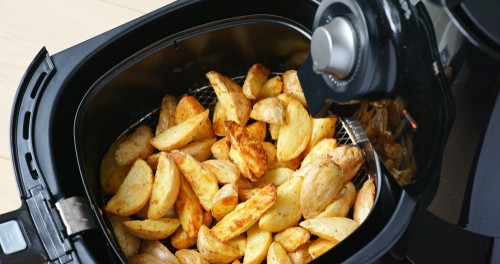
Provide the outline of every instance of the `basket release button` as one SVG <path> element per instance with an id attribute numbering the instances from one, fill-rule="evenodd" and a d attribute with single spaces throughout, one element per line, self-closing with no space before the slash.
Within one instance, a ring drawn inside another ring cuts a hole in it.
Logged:
<path id="1" fill-rule="evenodd" d="M 0 245 L 5 255 L 12 254 L 26 249 L 27 245 L 26 241 L 22 233 L 17 221 L 12 220 L 12 221 L 7 222 L 0 224 Z"/>

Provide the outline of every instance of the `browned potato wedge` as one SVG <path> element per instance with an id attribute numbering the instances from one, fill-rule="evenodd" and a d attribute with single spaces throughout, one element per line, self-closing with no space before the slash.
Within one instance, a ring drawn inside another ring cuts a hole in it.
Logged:
<path id="1" fill-rule="evenodd" d="M 246 248 L 247 240 L 248 239 L 244 236 L 240 235 L 236 237 L 225 242 L 225 244 L 227 244 L 232 247 L 238 250 L 239 254 L 237 258 L 239 259 L 240 258 L 244 256 Z"/>
<path id="2" fill-rule="evenodd" d="M 354 185 L 351 181 L 345 185 L 346 189 L 343 195 L 335 199 L 318 215 L 314 218 L 320 218 L 341 217 L 346 217 L 356 198 L 356 190 Z"/>
<path id="3" fill-rule="evenodd" d="M 267 231 L 261 230 L 258 226 L 258 222 L 248 229 L 247 234 L 247 243 L 245 251 L 244 259 L 243 264 L 260 264 L 266 257 L 269 247 L 272 242 L 272 233 Z"/>
<path id="4" fill-rule="evenodd" d="M 288 254 L 289 257 L 292 263 L 293 264 L 305 264 L 313 260 L 312 256 L 308 253 L 309 246 L 311 243 L 309 242 L 301 246 L 293 252 L 289 253 Z"/>
<path id="5" fill-rule="evenodd" d="M 115 152 L 118 147 L 122 142 L 126 140 L 126 136 L 120 138 L 112 144 L 103 158 L 100 169 L 100 180 L 101 186 L 104 191 L 108 193 L 115 194 L 118 190 L 130 170 L 131 165 L 120 166 L 116 163 L 115 158 Z"/>
<path id="6" fill-rule="evenodd" d="M 259 122 L 256 122 L 245 127 L 249 134 L 259 141 L 264 141 L 266 136 L 266 123 L 264 122 Z"/>
<path id="7" fill-rule="evenodd" d="M 170 95 L 165 95 L 162 100 L 158 124 L 156 128 L 156 132 L 155 135 L 158 135 L 169 128 L 175 126 L 175 114 L 178 101 L 174 96 Z"/>
<path id="8" fill-rule="evenodd" d="M 276 189 L 273 184 L 263 188 L 262 190 L 247 201 L 238 205 L 236 209 L 227 215 L 210 230 L 211 234 L 215 236 L 219 241 L 223 242 L 235 237 L 246 231 L 259 219 L 261 215 L 275 203 L 276 199 Z"/>
<path id="9" fill-rule="evenodd" d="M 353 220 L 360 225 L 366 218 L 370 212 L 373 206 L 375 198 L 375 187 L 372 179 L 368 179 L 370 180 L 365 181 L 362 187 L 358 193 L 354 207 Z"/>
<path id="10" fill-rule="evenodd" d="M 246 189 L 250 189 L 253 188 L 251 182 L 247 179 L 243 177 L 240 177 L 236 183 L 238 190 Z"/>
<path id="11" fill-rule="evenodd" d="M 180 100 L 175 112 L 175 123 L 176 125 L 180 124 L 193 117 L 205 111 L 205 108 L 199 103 L 197 99 L 192 96 L 185 96 Z M 210 139 L 215 137 L 212 127 L 212 123 L 208 117 L 202 125 L 201 129 L 198 132 L 193 139 L 193 141 L 201 141 L 206 139 Z"/>
<path id="12" fill-rule="evenodd" d="M 171 243 L 174 248 L 179 249 L 187 249 L 197 244 L 197 236 L 193 237 L 189 237 L 186 233 L 182 228 L 182 226 L 180 226 L 174 233 L 171 237 Z"/>
<path id="13" fill-rule="evenodd" d="M 255 99 L 266 82 L 268 77 L 270 73 L 270 70 L 261 64 L 257 63 L 252 66 L 249 70 L 243 86 L 243 92 L 247 98 L 251 99 Z"/>
<path id="14" fill-rule="evenodd" d="M 292 99 L 286 110 L 286 124 L 281 126 L 280 132 L 277 144 L 277 158 L 281 161 L 288 161 L 299 156 L 306 147 L 311 137 L 312 125 L 311 117 L 305 108 L 301 105 L 299 101 Z"/>
<path id="15" fill-rule="evenodd" d="M 309 171 L 305 174 L 300 194 L 300 209 L 305 219 L 315 218 L 319 213 L 325 209 L 327 205 L 331 203 L 337 195 L 343 185 L 343 174 L 341 168 L 334 162 L 328 159 L 321 159 L 316 162 L 316 161 L 309 163 L 312 165 Z"/>
<path id="16" fill-rule="evenodd" d="M 237 182 L 240 177 L 240 173 L 238 168 L 234 164 L 227 160 L 208 160 L 201 163 L 212 171 L 216 179 L 218 184 L 222 185 L 227 184 L 232 184 Z"/>
<path id="17" fill-rule="evenodd" d="M 203 214 L 203 225 L 204 225 L 210 228 L 211 226 L 212 220 L 212 216 L 211 212 L 207 211 L 204 211 Z"/>
<path id="18" fill-rule="evenodd" d="M 228 145 L 227 144 L 227 139 L 224 137 L 216 142 L 211 148 L 212 153 L 215 158 L 219 160 L 230 160 L 229 153 L 230 149 Z"/>
<path id="19" fill-rule="evenodd" d="M 138 254 L 141 242 L 139 238 L 134 236 L 126 231 L 122 223 L 131 220 L 131 218 L 127 216 L 115 216 L 109 215 L 109 219 L 116 239 L 121 250 L 125 257 L 128 259 Z"/>
<path id="20" fill-rule="evenodd" d="M 186 154 L 190 155 L 197 160 L 197 161 L 202 162 L 209 159 L 212 155 L 212 153 L 211 149 L 217 140 L 216 138 L 210 138 L 212 139 L 207 139 L 200 141 L 191 143 L 186 146 L 179 149 L 179 151 L 180 151 Z"/>
<path id="21" fill-rule="evenodd" d="M 269 97 L 275 97 L 281 94 L 283 87 L 282 83 L 281 78 L 280 76 L 276 76 L 272 78 L 266 81 L 266 82 L 259 92 L 256 99 L 251 101 L 256 102 Z"/>
<path id="22" fill-rule="evenodd" d="M 274 162 L 269 166 L 268 170 L 271 170 L 279 168 L 288 168 L 292 170 L 296 170 L 300 165 L 302 161 L 302 156 L 299 156 L 289 161 L 281 161 L 276 158 Z"/>
<path id="23" fill-rule="evenodd" d="M 206 260 L 205 260 L 201 254 L 197 251 L 196 250 L 184 249 L 179 249 L 175 254 L 181 264 L 211 264 Z"/>
<path id="24" fill-rule="evenodd" d="M 326 252 L 339 243 L 337 242 L 333 242 L 329 240 L 321 238 L 319 238 L 310 244 L 308 251 L 309 253 L 312 257 L 314 259 L 318 257 Z"/>
<path id="25" fill-rule="evenodd" d="M 146 160 L 146 161 L 151 168 L 154 173 L 157 170 L 158 162 L 160 154 L 160 151 L 149 156 Z"/>
<path id="26" fill-rule="evenodd" d="M 312 128 L 311 137 L 309 142 L 306 148 L 303 153 L 304 155 L 308 155 L 311 151 L 321 140 L 325 139 L 329 139 L 333 137 L 335 132 L 335 125 L 337 121 L 337 117 L 333 118 L 312 118 Z"/>
<path id="27" fill-rule="evenodd" d="M 179 219 L 160 218 L 162 219 L 152 220 L 148 219 L 144 220 L 137 220 L 127 221 L 123 222 L 126 230 L 131 234 L 137 237 L 148 240 L 156 240 L 163 239 L 169 236 L 174 233 L 176 229 L 181 225 Z"/>
<path id="28" fill-rule="evenodd" d="M 348 182 L 355 176 L 362 166 L 364 162 L 364 158 L 362 150 L 360 148 L 347 146 L 342 146 L 337 148 L 336 148 L 331 151 L 327 154 L 328 158 L 334 161 L 342 168 L 344 175 L 344 183 Z"/>
<path id="29" fill-rule="evenodd" d="M 284 230 L 275 235 L 274 240 L 280 242 L 284 250 L 288 253 L 295 251 L 299 247 L 304 244 L 308 242 L 310 238 L 310 233 L 306 230 L 300 227 L 292 227 Z"/>
<path id="30" fill-rule="evenodd" d="M 255 187 L 263 187 L 268 185 L 272 183 L 277 187 L 278 187 L 284 183 L 289 180 L 290 176 L 293 172 L 294 171 L 288 168 L 276 168 L 278 169 L 268 170 L 262 179 L 256 182 L 251 183 Z"/>
<path id="31" fill-rule="evenodd" d="M 226 184 L 218 191 L 214 198 L 212 209 L 212 215 L 217 221 L 221 221 L 226 215 L 235 209 L 238 204 L 238 190 L 236 184 Z"/>
<path id="32" fill-rule="evenodd" d="M 115 215 L 128 216 L 136 213 L 143 208 L 150 198 L 153 182 L 153 174 L 151 169 L 145 161 L 141 159 L 137 159 L 132 166 L 130 171 L 117 192 L 106 205 L 105 210 L 110 213 Z"/>
<path id="33" fill-rule="evenodd" d="M 147 212 L 148 214 L 149 206 L 149 202 L 150 204 L 149 199 L 148 201 L 144 207 L 136 213 L 134 215 L 140 219 L 142 220 L 147 219 L 148 219 Z"/>
<path id="34" fill-rule="evenodd" d="M 283 93 L 287 93 L 298 99 L 306 108 L 307 106 L 307 102 L 297 75 L 297 71 L 293 70 L 289 70 L 284 73 L 282 77 L 283 81 Z"/>
<path id="35" fill-rule="evenodd" d="M 258 193 L 264 187 L 257 187 L 259 188 L 246 189 L 242 189 L 238 190 L 238 195 L 242 203 L 248 200 Z"/>
<path id="36" fill-rule="evenodd" d="M 141 246 L 140 253 L 143 254 L 148 254 L 153 256 L 161 260 L 166 261 L 171 263 L 180 264 L 178 260 L 168 249 L 168 248 L 158 241 L 154 240 L 143 240 Z"/>
<path id="37" fill-rule="evenodd" d="M 269 132 L 270 130 L 271 137 L 273 140 L 277 140 L 279 138 L 280 128 L 281 130 L 281 125 L 277 124 L 269 124 Z"/>
<path id="38" fill-rule="evenodd" d="M 250 115 L 251 118 L 268 123 L 279 124 L 286 124 L 285 119 L 286 114 L 286 110 L 282 101 L 275 97 L 270 97 L 260 101 L 254 105 Z"/>
<path id="39" fill-rule="evenodd" d="M 207 260 L 211 263 L 229 263 L 236 259 L 239 255 L 239 251 L 236 249 L 226 244 L 219 241 L 214 237 L 210 234 L 209 230 L 206 226 L 202 226 L 198 235 L 197 243 L 197 247 L 201 255 Z"/>
<path id="40" fill-rule="evenodd" d="M 186 145 L 194 139 L 195 135 L 199 132 L 202 127 L 202 125 L 208 117 L 209 111 L 208 109 L 203 112 L 189 119 L 182 123 L 168 129 L 155 137 L 150 141 L 153 146 L 163 151 L 168 151 L 182 147 Z"/>
<path id="41" fill-rule="evenodd" d="M 270 246 L 268 252 L 267 259 L 267 263 L 270 264 L 291 264 L 291 262 L 286 252 L 283 248 L 279 242 L 275 241 Z"/>
<path id="42" fill-rule="evenodd" d="M 293 226 L 299 222 L 302 215 L 301 212 L 300 199 L 301 189 L 303 178 L 301 177 L 296 177 L 280 185 L 277 189 L 277 196 L 276 201 L 261 217 L 259 223 L 259 227 L 264 230 L 271 232 L 279 232 L 285 229 Z"/>
<path id="43" fill-rule="evenodd" d="M 236 260 L 231 263 L 233 264 L 241 264 L 241 263 L 237 258 Z"/>
<path id="44" fill-rule="evenodd" d="M 296 98 L 291 95 L 292 94 L 287 93 L 283 93 L 279 95 L 278 94 L 277 98 L 283 101 L 285 108 L 287 108 L 292 99 Z"/>
<path id="45" fill-rule="evenodd" d="M 174 150 L 171 154 L 177 166 L 182 173 L 190 184 L 204 209 L 210 211 L 215 196 L 219 189 L 217 183 L 217 181 L 211 170 L 206 167 L 191 156 L 181 152 Z"/>
<path id="46" fill-rule="evenodd" d="M 359 225 L 355 222 L 349 218 L 337 217 L 331 217 L 333 218 L 312 219 L 306 220 L 300 223 L 300 226 L 304 228 L 310 232 L 310 233 L 333 242 L 339 242 L 352 233 Z"/>
<path id="47" fill-rule="evenodd" d="M 337 143 L 336 139 L 330 138 L 325 138 L 317 143 L 311 150 L 307 155 L 302 162 L 301 167 L 303 167 L 308 163 L 314 158 L 320 155 L 325 154 L 338 147 L 338 143 Z"/>
<path id="48" fill-rule="evenodd" d="M 121 143 L 119 145 L 115 152 L 115 157 L 116 163 L 120 166 L 126 165 L 130 165 L 135 162 L 136 158 L 145 159 L 153 153 L 154 149 L 150 142 L 154 135 L 149 127 L 144 125 L 141 125 L 135 129 L 134 133 L 129 136 Z"/>
<path id="49" fill-rule="evenodd" d="M 224 109 L 220 101 L 217 101 L 216 105 L 214 109 L 213 120 L 213 129 L 214 133 L 218 136 L 225 136 L 225 129 L 224 122 L 228 120 L 227 119 Z"/>
<path id="50" fill-rule="evenodd" d="M 250 101 L 244 95 L 241 87 L 229 78 L 218 73 L 214 71 L 207 73 L 206 75 L 210 82 L 226 114 L 227 120 L 232 120 L 241 125 L 245 126 L 249 118 L 251 107 Z"/>
<path id="51" fill-rule="evenodd" d="M 178 195 L 180 183 L 180 174 L 172 157 L 168 154 L 164 152 L 161 152 L 155 177 L 149 204 L 148 215 L 148 219 L 158 219 L 164 216 L 169 209 L 173 206 Z"/>
<path id="52" fill-rule="evenodd" d="M 152 255 L 148 254 L 139 254 L 129 259 L 128 264 L 172 264 L 173 262 L 168 261 L 164 261 Z"/>
<path id="53" fill-rule="evenodd" d="M 277 151 L 276 147 L 271 143 L 269 142 L 263 142 L 265 141 L 261 142 L 262 146 L 267 157 L 267 159 L 268 165 L 273 163 L 276 159 L 276 155 Z"/>
<path id="54" fill-rule="evenodd" d="M 200 228 L 203 223 L 203 210 L 198 198 L 195 194 L 185 177 L 181 175 L 180 180 L 181 178 L 178 197 L 175 204 L 175 207 L 184 232 L 190 237 L 196 237 Z"/>

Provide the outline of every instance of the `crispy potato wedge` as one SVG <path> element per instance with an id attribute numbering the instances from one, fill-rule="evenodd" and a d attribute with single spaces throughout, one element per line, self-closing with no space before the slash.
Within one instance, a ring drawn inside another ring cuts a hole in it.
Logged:
<path id="1" fill-rule="evenodd" d="M 271 137 L 273 140 L 277 140 L 279 138 L 280 128 L 281 130 L 281 125 L 277 124 L 269 124 L 269 129 Z"/>
<path id="2" fill-rule="evenodd" d="M 205 108 L 199 103 L 197 99 L 192 96 L 185 96 L 180 100 L 175 112 L 175 123 L 176 125 L 180 124 L 197 115 L 205 111 Z M 201 129 L 198 132 L 193 139 L 193 141 L 202 141 L 206 139 L 210 139 L 215 137 L 212 126 L 212 123 L 208 117 L 202 125 Z"/>
<path id="3" fill-rule="evenodd" d="M 260 101 L 254 105 L 250 115 L 251 118 L 268 123 L 277 124 L 286 124 L 285 118 L 286 114 L 286 110 L 282 101 L 275 97 L 270 97 Z"/>
<path id="4" fill-rule="evenodd" d="M 197 243 L 197 247 L 201 255 L 207 260 L 211 263 L 229 263 L 236 259 L 239 255 L 239 251 L 227 244 L 219 241 L 214 237 L 210 234 L 209 230 L 206 226 L 202 226 L 198 235 Z"/>
<path id="5" fill-rule="evenodd" d="M 172 264 L 173 262 L 168 261 L 164 261 L 152 255 L 148 254 L 141 254 L 143 253 L 140 254 L 135 256 L 129 259 L 128 264 Z"/>
<path id="6" fill-rule="evenodd" d="M 373 206 L 375 198 L 375 187 L 372 179 L 368 179 L 370 180 L 365 181 L 356 198 L 353 215 L 353 220 L 360 225 L 366 218 L 369 214 Z"/>
<path id="7" fill-rule="evenodd" d="M 308 253 L 309 245 L 312 243 L 308 242 L 307 243 L 301 246 L 294 251 L 295 252 L 288 253 L 288 255 L 292 264 L 305 264 L 313 260 L 312 256 Z"/>
<path id="8" fill-rule="evenodd" d="M 189 248 L 193 246 L 197 243 L 197 236 L 195 237 L 190 237 L 186 234 L 182 228 L 182 226 L 180 226 L 174 233 L 171 237 L 171 244 L 177 249 L 185 249 Z M 210 212 L 205 211 L 204 213 L 203 211 L 203 225 L 210 227 L 211 225 L 212 220 L 212 216 Z"/>
<path id="9" fill-rule="evenodd" d="M 338 118 L 330 118 L 312 118 L 312 128 L 311 137 L 309 142 L 302 155 L 308 155 L 311 151 L 321 140 L 326 139 L 330 139 L 334 136 L 335 132 L 335 126 Z"/>
<path id="10" fill-rule="evenodd" d="M 267 263 L 270 264 L 291 264 L 291 262 L 286 252 L 283 248 L 279 242 L 275 241 L 270 245 L 267 256 Z"/>
<path id="11" fill-rule="evenodd" d="M 190 184 L 194 192 L 198 198 L 201 204 L 205 210 L 210 211 L 215 196 L 219 189 L 216 179 L 211 170 L 206 167 L 191 156 L 187 154 L 174 150 L 171 154 L 177 166 L 182 173 Z"/>
<path id="12" fill-rule="evenodd" d="M 179 219 L 160 218 L 162 219 L 152 220 L 148 219 L 144 220 L 137 220 L 127 221 L 123 222 L 126 230 L 131 234 L 137 237 L 148 240 L 156 240 L 163 239 L 173 234 L 180 225 Z"/>
<path id="13" fill-rule="evenodd" d="M 248 200 L 258 193 L 264 187 L 256 187 L 258 188 L 246 189 L 242 189 L 238 190 L 238 195 L 242 203 Z"/>
<path id="14" fill-rule="evenodd" d="M 268 185 L 272 183 L 277 187 L 278 187 L 284 183 L 289 180 L 290 177 L 293 172 L 294 171 L 288 168 L 276 168 L 278 169 L 268 170 L 262 179 L 256 182 L 251 183 L 255 187 L 263 187 Z"/>
<path id="15" fill-rule="evenodd" d="M 171 155 L 161 151 L 159 158 L 158 165 L 152 189 L 148 211 L 148 219 L 158 219 L 164 216 L 169 209 L 175 204 L 175 201 L 179 192 L 180 180 L 180 173 Z"/>
<path id="16" fill-rule="evenodd" d="M 106 211 L 114 215 L 129 216 L 136 213 L 143 208 L 148 201 L 150 197 L 153 184 L 153 174 L 151 169 L 145 161 L 141 159 L 137 159 L 134 163 L 129 173 L 115 195 L 110 199 L 105 208 Z"/>
<path id="17" fill-rule="evenodd" d="M 206 260 L 205 260 L 201 254 L 197 251 L 196 250 L 184 249 L 179 249 L 175 254 L 181 264 L 211 264 Z"/>
<path id="18" fill-rule="evenodd" d="M 357 173 L 363 165 L 364 161 L 363 151 L 360 148 L 347 146 L 343 146 L 336 148 L 331 151 L 327 153 L 327 157 L 335 162 L 342 168 L 344 175 L 344 183 L 349 182 Z"/>
<path id="19" fill-rule="evenodd" d="M 149 156 L 146 160 L 146 161 L 151 168 L 153 172 L 156 172 L 158 164 L 159 157 L 161 152 L 157 152 Z"/>
<path id="20" fill-rule="evenodd" d="M 212 144 L 211 150 L 214 157 L 219 160 L 230 160 L 229 151 L 230 153 L 230 148 L 227 144 L 227 139 L 224 137 L 216 142 L 213 146 Z"/>
<path id="21" fill-rule="evenodd" d="M 247 240 L 248 239 L 244 236 L 240 235 L 236 237 L 225 242 L 225 244 L 227 244 L 232 247 L 238 250 L 239 254 L 237 258 L 239 259 L 240 258 L 244 256 L 246 248 Z"/>
<path id="22" fill-rule="evenodd" d="M 304 228 L 310 232 L 310 233 L 333 242 L 339 242 L 352 233 L 359 225 L 359 224 L 348 218 L 338 217 L 331 217 L 333 218 L 309 219 L 304 221 L 300 223 L 300 226 Z"/>
<path id="23" fill-rule="evenodd" d="M 268 165 L 274 163 L 275 159 L 276 161 L 276 156 L 277 150 L 275 146 L 271 143 L 262 141 L 261 143 L 267 158 Z"/>
<path id="24" fill-rule="evenodd" d="M 351 181 L 345 185 L 346 189 L 344 193 L 339 197 L 335 199 L 318 215 L 314 218 L 320 218 L 341 217 L 346 217 L 350 209 L 353 205 L 356 198 L 356 190 L 354 185 Z"/>
<path id="25" fill-rule="evenodd" d="M 261 64 L 257 63 L 252 66 L 249 70 L 246 78 L 242 88 L 243 92 L 247 98 L 251 99 L 255 99 L 266 82 L 268 77 L 270 73 L 270 70 Z"/>
<path id="26" fill-rule="evenodd" d="M 250 189 L 253 188 L 251 182 L 247 179 L 243 177 L 240 177 L 236 183 L 238 190 L 246 189 Z"/>
<path id="27" fill-rule="evenodd" d="M 115 194 L 118 190 L 130 170 L 131 165 L 120 166 L 116 163 L 115 158 L 115 152 L 119 145 L 126 140 L 126 136 L 123 136 L 113 143 L 108 150 L 104 156 L 101 164 L 100 171 L 100 183 L 103 190 L 108 193 Z"/>
<path id="28" fill-rule="evenodd" d="M 270 97 L 275 97 L 282 93 L 283 87 L 283 85 L 280 76 L 275 76 L 274 78 L 268 79 L 264 85 L 259 92 L 256 99 L 251 102 L 255 103 L 263 99 Z"/>
<path id="29" fill-rule="evenodd" d="M 333 242 L 329 240 L 321 238 L 319 238 L 310 244 L 308 251 L 309 253 L 312 257 L 314 259 L 318 257 L 326 252 L 339 243 L 337 242 Z"/>
<path id="30" fill-rule="evenodd" d="M 172 254 L 168 248 L 158 241 L 154 240 L 143 240 L 141 246 L 140 253 L 143 254 L 148 254 L 153 256 L 163 261 L 166 261 L 170 263 L 180 264 L 180 263 L 176 257 Z"/>
<path id="31" fill-rule="evenodd" d="M 224 109 L 220 101 L 217 101 L 216 105 L 214 109 L 213 120 L 213 129 L 214 133 L 218 136 L 225 136 L 225 129 L 224 122 L 228 120 L 227 119 Z"/>
<path id="32" fill-rule="evenodd" d="M 247 201 L 238 205 L 236 209 L 227 215 L 210 230 L 211 234 L 215 236 L 219 241 L 223 242 L 233 238 L 248 230 L 261 216 L 268 209 L 276 202 L 276 189 L 273 184 L 263 188 L 262 190 Z"/>
<path id="33" fill-rule="evenodd" d="M 287 161 L 280 161 L 280 160 L 276 158 L 274 162 L 269 166 L 268 170 L 271 170 L 279 168 L 288 168 L 292 170 L 296 170 L 300 165 L 302 161 L 302 156 L 299 155 L 299 156 L 291 160 Z"/>
<path id="34" fill-rule="evenodd" d="M 337 143 L 336 139 L 330 138 L 325 138 L 317 143 L 310 151 L 307 155 L 302 162 L 301 167 L 303 167 L 307 164 L 314 158 L 320 155 L 325 154 L 338 147 L 338 143 Z"/>
<path id="35" fill-rule="evenodd" d="M 281 126 L 279 137 L 277 143 L 277 158 L 281 161 L 288 161 L 299 156 L 306 147 L 311 137 L 312 125 L 311 117 L 305 108 L 301 105 L 299 101 L 292 99 L 286 110 L 286 124 Z"/>
<path id="36" fill-rule="evenodd" d="M 229 78 L 218 73 L 214 71 L 211 71 L 206 74 L 221 104 L 224 109 L 227 119 L 228 120 L 232 120 L 241 125 L 245 126 L 249 118 L 251 107 L 250 101 L 244 95 L 241 87 Z"/>
<path id="37" fill-rule="evenodd" d="M 264 141 L 266 136 L 266 123 L 264 122 L 259 121 L 252 124 L 246 126 L 245 128 L 251 136 L 252 136 L 259 141 Z"/>
<path id="38" fill-rule="evenodd" d="M 300 197 L 303 178 L 301 177 L 296 177 L 280 185 L 277 189 L 277 196 L 276 201 L 261 217 L 259 223 L 259 227 L 264 230 L 272 232 L 279 232 L 285 229 L 293 226 L 299 222 L 302 216 L 301 212 Z"/>
<path id="39" fill-rule="evenodd" d="M 277 98 L 283 101 L 285 108 L 287 108 L 292 99 L 296 98 L 291 95 L 292 94 L 287 93 L 283 93 L 279 95 L 278 94 Z"/>
<path id="40" fill-rule="evenodd" d="M 226 215 L 235 209 L 238 204 L 238 190 L 236 184 L 226 184 L 219 190 L 215 196 L 213 201 L 213 205 L 211 211 L 213 216 L 217 221 L 221 221 Z"/>
<path id="41" fill-rule="evenodd" d="M 280 242 L 284 250 L 288 253 L 295 251 L 299 247 L 304 244 L 308 242 L 310 238 L 310 233 L 306 230 L 300 227 L 292 227 L 284 230 L 275 235 L 274 240 Z"/>
<path id="42" fill-rule="evenodd" d="M 160 134 L 164 131 L 171 127 L 175 126 L 175 114 L 178 101 L 174 96 L 170 95 L 165 95 L 162 100 L 158 124 L 156 128 L 156 131 L 155 136 L 159 135 Z"/>
<path id="43" fill-rule="evenodd" d="M 154 147 L 150 143 L 150 141 L 154 135 L 149 127 L 145 125 L 140 125 L 142 126 L 137 127 L 134 132 L 130 135 L 122 142 L 119 145 L 115 152 L 115 159 L 116 163 L 120 166 L 126 165 L 130 165 L 134 163 L 137 158 L 145 159 L 154 152 Z"/>
<path id="44" fill-rule="evenodd" d="M 297 75 L 297 71 L 293 70 L 289 70 L 284 73 L 282 77 L 283 81 L 283 93 L 287 93 L 298 99 L 304 106 L 305 107 L 307 107 L 307 102 Z"/>
<path id="45" fill-rule="evenodd" d="M 191 143 L 186 146 L 179 149 L 179 151 L 184 153 L 190 155 L 198 161 L 201 162 L 208 160 L 212 155 L 212 153 L 211 149 L 217 140 L 215 137 L 210 139 L 205 139 L 201 141 Z"/>
<path id="46" fill-rule="evenodd" d="M 212 171 L 216 179 L 218 184 L 222 185 L 227 184 L 233 184 L 237 182 L 240 177 L 240 172 L 238 168 L 234 164 L 228 160 L 208 160 L 201 163 Z"/>
<path id="47" fill-rule="evenodd" d="M 209 111 L 208 109 L 203 112 L 189 119 L 182 123 L 168 129 L 155 137 L 150 141 L 153 146 L 163 151 L 168 151 L 180 148 L 186 145 L 193 140 L 202 127 L 202 125 L 208 117 Z"/>
<path id="48" fill-rule="evenodd" d="M 179 178 L 181 179 L 178 197 L 175 204 L 175 207 L 184 232 L 190 237 L 196 237 L 200 228 L 202 224 L 203 218 L 203 212 L 201 204 L 198 198 L 195 194 L 190 185 L 183 175 Z"/>
<path id="49" fill-rule="evenodd" d="M 134 236 L 126 231 L 122 223 L 131 220 L 131 218 L 127 216 L 117 216 L 109 215 L 109 219 L 117 242 L 122 252 L 127 259 L 129 259 L 134 256 L 138 254 L 141 242 L 139 238 Z"/>
<path id="50" fill-rule="evenodd" d="M 243 264 L 259 264 L 265 259 L 268 252 L 269 247 L 272 242 L 272 233 L 267 231 L 261 230 L 258 225 L 258 222 L 248 229 L 247 234 L 247 243 L 244 257 Z"/>

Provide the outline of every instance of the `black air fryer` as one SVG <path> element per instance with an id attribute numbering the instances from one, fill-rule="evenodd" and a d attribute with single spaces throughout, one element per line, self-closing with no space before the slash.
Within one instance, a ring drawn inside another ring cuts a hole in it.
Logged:
<path id="1" fill-rule="evenodd" d="M 109 229 L 109 223 L 103 211 L 105 200 L 99 182 L 100 163 L 110 144 L 122 133 L 154 116 L 164 94 L 178 96 L 195 93 L 208 84 L 205 73 L 214 70 L 233 78 L 244 76 L 253 64 L 259 62 L 278 74 L 290 69 L 297 70 L 312 116 L 318 116 L 329 110 L 341 116 L 350 116 L 362 100 L 390 99 L 399 96 L 409 102 L 406 110 L 416 125 L 414 144 L 418 170 L 411 183 L 401 187 L 383 166 L 377 168 L 377 200 L 368 218 L 356 231 L 312 263 L 495 263 L 500 262 L 500 225 L 499 162 L 500 106 L 498 102 L 500 79 L 500 20 L 495 13 L 500 7 L 496 1 L 470 1 L 344 0 L 284 0 L 262 1 L 179 0 L 167 6 L 52 56 L 43 48 L 27 70 L 20 84 L 12 110 L 11 135 L 13 164 L 22 200 L 21 209 L 0 216 L 0 223 L 20 227 L 18 237 L 27 242 L 7 251 L 2 243 L 1 262 L 6 263 L 126 263 Z"/>

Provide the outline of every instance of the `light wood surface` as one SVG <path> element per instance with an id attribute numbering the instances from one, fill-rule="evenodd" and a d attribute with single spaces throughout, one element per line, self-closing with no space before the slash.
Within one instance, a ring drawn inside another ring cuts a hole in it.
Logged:
<path id="1" fill-rule="evenodd" d="M 174 0 L 78 0 L 5 0 L 0 2 L 0 215 L 16 209 L 21 206 L 17 185 L 14 177 L 10 152 L 10 142 L 9 137 L 11 108 L 20 80 L 31 62 L 40 49 L 45 46 L 51 55 L 61 51 L 161 7 Z"/>

